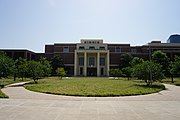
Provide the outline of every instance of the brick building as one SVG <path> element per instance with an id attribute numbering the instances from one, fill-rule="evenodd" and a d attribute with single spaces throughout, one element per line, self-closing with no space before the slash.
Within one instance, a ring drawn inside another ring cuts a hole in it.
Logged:
<path id="1" fill-rule="evenodd" d="M 180 44 L 174 43 L 162 43 L 159 41 L 152 41 L 152 42 L 145 45 L 139 46 L 130 46 L 130 44 L 113 44 L 103 43 L 103 39 L 82 39 L 80 43 L 72 44 L 62 44 L 46 45 L 45 48 L 45 56 L 49 59 L 55 55 L 60 55 L 62 58 L 64 62 L 65 67 L 69 74 L 76 76 L 107 76 L 109 75 L 108 71 L 112 68 L 118 67 L 119 65 L 120 58 L 123 53 L 129 53 L 133 55 L 134 56 L 142 58 L 148 60 L 153 51 L 161 50 L 163 52 L 167 53 L 168 57 L 172 58 L 173 59 L 175 55 L 180 55 Z"/>
<path id="2" fill-rule="evenodd" d="M 24 58 L 28 60 L 32 60 L 36 59 L 37 53 L 33 52 L 29 50 L 23 49 L 0 49 L 0 51 L 4 51 L 6 54 L 6 55 L 15 60 L 16 59 L 20 58 L 18 57 Z"/>
<path id="3" fill-rule="evenodd" d="M 16 59 L 20 57 L 24 58 L 28 60 L 32 60 L 33 59 L 38 60 L 41 56 L 46 57 L 49 61 L 55 55 L 60 55 L 63 60 L 65 67 L 65 68 L 68 73 L 69 74 L 73 76 L 109 76 L 109 69 L 114 68 L 119 66 L 119 64 L 120 58 L 123 53 L 129 53 L 133 56 L 139 57 L 148 60 L 153 52 L 157 50 L 161 50 L 163 52 L 167 53 L 168 57 L 172 58 L 173 59 L 175 55 L 180 55 L 180 44 L 178 43 L 162 43 L 159 41 L 152 41 L 152 42 L 145 45 L 139 46 L 130 46 L 130 44 L 113 44 L 103 43 L 103 39 L 81 39 L 80 43 L 74 43 L 70 44 L 66 43 L 62 44 L 56 43 L 48 45 L 45 45 L 45 53 L 35 53 L 31 51 L 27 50 L 5 49 L 0 49 L 0 51 L 5 51 L 10 58 Z"/>

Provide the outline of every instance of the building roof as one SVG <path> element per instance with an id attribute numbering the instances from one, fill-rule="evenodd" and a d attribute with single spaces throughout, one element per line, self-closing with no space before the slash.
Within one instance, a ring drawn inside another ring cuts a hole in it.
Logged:
<path id="1" fill-rule="evenodd" d="M 36 53 L 32 51 L 27 49 L 0 49 L 0 51 L 14 51 L 19 52 L 17 51 L 21 52 L 28 51 L 26 52 Z"/>

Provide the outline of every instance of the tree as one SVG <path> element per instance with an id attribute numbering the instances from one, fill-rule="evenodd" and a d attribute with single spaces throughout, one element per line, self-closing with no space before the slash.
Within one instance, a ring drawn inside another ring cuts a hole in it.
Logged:
<path id="1" fill-rule="evenodd" d="M 59 67 L 61 68 L 57 68 L 56 72 L 57 74 L 60 78 L 61 79 L 63 79 L 61 78 L 66 76 L 66 72 L 63 67 Z"/>
<path id="2" fill-rule="evenodd" d="M 56 72 L 57 68 L 62 67 L 64 67 L 63 61 L 61 57 L 57 55 L 55 55 L 51 60 L 52 74 L 52 75 L 56 75 Z"/>
<path id="3" fill-rule="evenodd" d="M 114 77 L 118 77 L 122 76 L 122 71 L 119 69 L 110 69 L 109 73 L 111 77 L 112 76 Z"/>
<path id="4" fill-rule="evenodd" d="M 180 56 L 175 56 L 175 60 L 172 64 L 172 68 L 170 70 L 173 76 L 178 77 L 180 77 Z M 173 79 L 172 77 L 172 81 L 173 83 Z"/>
<path id="5" fill-rule="evenodd" d="M 20 57 L 19 59 L 15 60 L 15 67 L 16 71 L 15 74 L 17 75 L 14 75 L 20 78 L 22 78 L 23 81 L 23 77 L 24 79 L 27 75 L 27 71 L 28 73 L 27 68 L 27 60 Z"/>
<path id="6" fill-rule="evenodd" d="M 32 78 L 33 79 L 36 84 L 37 82 L 41 77 L 42 79 L 44 72 L 43 74 L 42 64 L 39 62 L 35 61 L 31 60 L 33 61 L 28 61 L 27 67 L 28 69 L 28 77 Z"/>
<path id="7" fill-rule="evenodd" d="M 128 81 L 131 76 L 132 70 L 132 68 L 130 67 L 124 67 L 126 68 L 122 68 L 123 77 L 124 76 L 128 78 Z"/>
<path id="8" fill-rule="evenodd" d="M 138 57 L 134 57 L 130 62 L 130 64 L 132 67 L 139 64 L 143 63 L 145 61 L 143 59 Z"/>
<path id="9" fill-rule="evenodd" d="M 41 57 L 40 59 L 40 63 L 42 66 L 43 73 L 43 77 L 47 77 L 50 76 L 52 68 L 49 61 L 47 60 L 45 59 L 47 58 Z"/>
<path id="10" fill-rule="evenodd" d="M 166 54 L 167 53 L 164 53 L 158 50 L 158 51 L 153 52 L 152 57 L 152 61 L 155 63 L 157 63 L 161 65 L 163 70 L 163 72 L 166 76 L 169 75 L 170 71 L 169 73 L 169 63 L 170 65 L 169 59 Z"/>
<path id="11" fill-rule="evenodd" d="M 0 51 L 0 79 L 3 77 L 8 77 L 8 76 L 13 74 L 14 68 L 14 63 L 13 59 L 10 58 L 6 56 L 6 54 L 4 52 Z"/>
<path id="12" fill-rule="evenodd" d="M 158 80 L 162 80 L 164 77 L 164 75 L 162 71 L 161 65 L 159 64 L 147 61 L 144 62 L 133 67 L 133 75 L 137 77 L 138 77 L 138 79 L 146 80 L 145 81 L 148 86 L 151 86 L 154 81 Z"/>
<path id="13" fill-rule="evenodd" d="M 171 61 L 169 66 L 169 70 L 171 77 L 171 83 L 174 83 L 174 73 L 173 62 Z"/>
<path id="14" fill-rule="evenodd" d="M 120 69 L 130 66 L 130 64 L 129 64 L 132 59 L 133 58 L 131 54 L 127 53 L 124 53 L 123 55 L 122 53 L 119 64 Z"/>

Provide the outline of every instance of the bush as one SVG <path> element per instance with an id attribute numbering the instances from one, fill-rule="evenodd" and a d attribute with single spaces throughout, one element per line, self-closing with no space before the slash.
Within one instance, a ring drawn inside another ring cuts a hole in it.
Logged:
<path id="1" fill-rule="evenodd" d="M 62 79 L 62 77 L 65 77 L 66 75 L 66 70 L 65 72 L 64 68 L 60 67 L 61 68 L 57 68 L 56 72 L 58 76 Z"/>
<path id="2" fill-rule="evenodd" d="M 124 76 L 128 78 L 128 81 L 131 76 L 132 70 L 132 68 L 130 67 L 124 67 L 126 68 L 122 68 L 123 77 Z"/>
<path id="3" fill-rule="evenodd" d="M 110 76 L 114 77 L 118 77 L 122 76 L 122 71 L 119 69 L 110 69 L 109 73 L 110 75 Z"/>

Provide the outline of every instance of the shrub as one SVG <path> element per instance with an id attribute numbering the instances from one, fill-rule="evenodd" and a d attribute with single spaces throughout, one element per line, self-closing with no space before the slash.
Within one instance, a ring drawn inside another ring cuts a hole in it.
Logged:
<path id="1" fill-rule="evenodd" d="M 114 77 L 118 77 L 122 76 L 122 71 L 119 69 L 110 69 L 109 73 L 111 77 L 112 76 Z"/>

